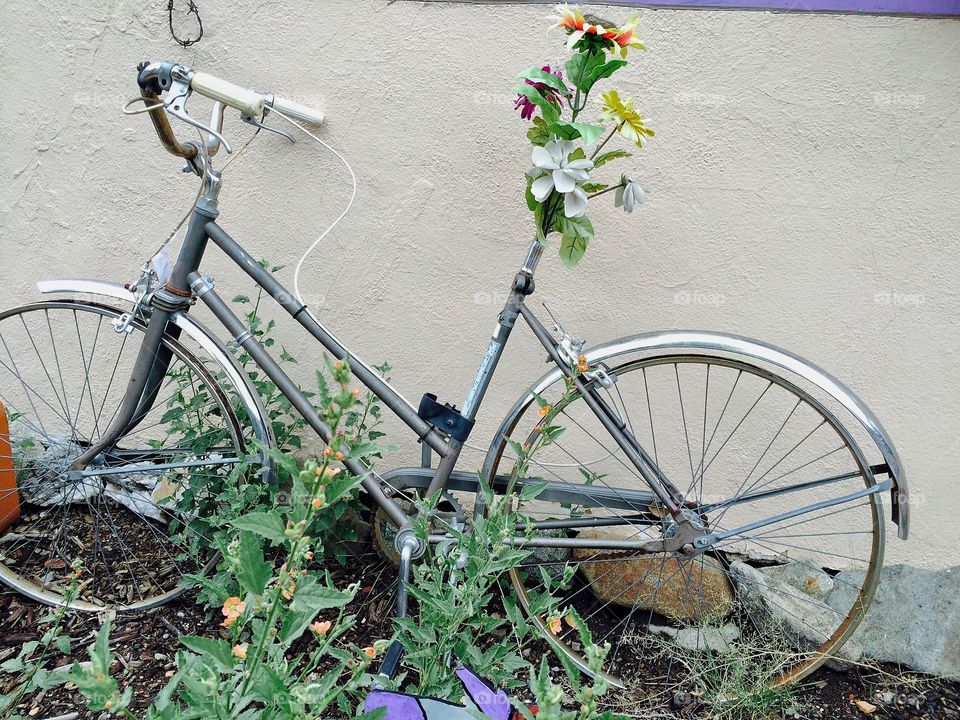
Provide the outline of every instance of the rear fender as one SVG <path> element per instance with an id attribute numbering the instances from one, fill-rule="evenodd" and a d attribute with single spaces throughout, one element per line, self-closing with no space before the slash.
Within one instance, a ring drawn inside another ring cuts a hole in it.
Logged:
<path id="1" fill-rule="evenodd" d="M 892 518 L 898 527 L 898 536 L 905 541 L 909 532 L 909 501 L 907 480 L 899 457 L 889 435 L 867 405 L 841 382 L 824 370 L 792 353 L 762 342 L 738 336 L 704 331 L 665 331 L 632 336 L 595 347 L 585 353 L 589 363 L 594 364 L 630 353 L 674 353 L 687 351 L 718 352 L 767 363 L 785 370 L 816 386 L 828 394 L 858 420 L 875 444 L 884 459 L 887 471 L 893 482 L 891 492 Z M 524 409 L 551 385 L 561 379 L 562 373 L 557 367 L 535 382 L 526 395 L 515 404 L 502 423 L 490 447 L 483 468 L 484 475 L 488 477 L 497 456 L 500 443 L 510 434 Z"/>

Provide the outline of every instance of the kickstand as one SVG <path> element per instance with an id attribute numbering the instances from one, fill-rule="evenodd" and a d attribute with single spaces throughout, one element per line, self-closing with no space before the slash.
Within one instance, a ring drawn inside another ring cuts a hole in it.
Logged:
<path id="1" fill-rule="evenodd" d="M 400 618 L 407 617 L 408 595 L 407 589 L 410 578 L 412 562 L 414 554 L 421 545 L 414 535 L 410 534 L 404 537 L 400 546 L 399 577 L 395 617 Z M 378 675 L 392 680 L 398 673 L 404 652 L 403 647 L 399 640 L 394 640 L 389 647 L 381 663 Z M 383 684 L 374 679 L 373 689 L 383 689 Z"/>

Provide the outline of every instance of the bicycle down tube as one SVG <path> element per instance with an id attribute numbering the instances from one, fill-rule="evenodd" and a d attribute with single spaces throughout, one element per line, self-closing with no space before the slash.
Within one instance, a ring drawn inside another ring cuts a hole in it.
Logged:
<path id="1" fill-rule="evenodd" d="M 167 327 L 174 312 L 186 312 L 195 298 L 204 303 L 232 336 L 232 342 L 245 350 L 272 380 L 316 433 L 325 441 L 331 440 L 330 429 L 319 419 L 311 403 L 214 290 L 212 280 L 198 273 L 208 240 L 213 243 L 337 359 L 349 359 L 352 373 L 420 438 L 441 459 L 426 489 L 427 496 L 447 488 L 463 447 L 463 440 L 446 436 L 418 413 L 411 403 L 367 365 L 356 358 L 280 283 L 214 221 L 218 211 L 201 199 L 194 211 L 169 283 L 153 294 L 151 322 L 119 414 L 102 440 L 75 462 L 71 470 L 82 471 L 91 458 L 114 444 L 132 425 L 152 398 L 150 378 L 165 370 L 165 357 L 157 353 L 163 329 Z M 651 497 L 675 517 L 682 512 L 683 494 L 673 485 L 598 391 L 598 384 L 575 374 L 556 340 L 523 301 L 534 291 L 533 275 L 543 248 L 534 242 L 524 264 L 516 276 L 463 407 L 462 417 L 473 422 L 516 321 L 521 316 L 556 365 L 574 385 L 586 403 L 651 490 Z M 409 516 L 384 490 L 384 480 L 363 465 L 350 459 L 344 463 L 349 471 L 361 477 L 364 489 L 400 528 L 409 528 Z M 570 542 L 540 537 L 533 544 L 560 545 Z"/>

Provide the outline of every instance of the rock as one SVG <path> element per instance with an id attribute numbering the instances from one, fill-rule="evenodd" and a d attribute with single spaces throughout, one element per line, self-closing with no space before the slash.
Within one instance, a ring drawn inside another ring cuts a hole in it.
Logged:
<path id="1" fill-rule="evenodd" d="M 838 613 L 829 603 L 829 595 L 836 585 L 834 579 L 826 572 L 796 563 L 768 566 L 759 568 L 737 561 L 730 565 L 731 575 L 739 598 L 754 615 L 774 625 L 789 644 L 798 649 L 812 649 L 822 644 L 836 629 L 846 613 Z M 851 639 L 839 650 L 838 657 L 848 661 L 859 661 L 863 650 Z"/>
<path id="2" fill-rule="evenodd" d="M 851 639 L 862 648 L 864 655 L 885 662 L 899 663 L 925 673 L 960 677 L 960 566 L 936 571 L 901 564 L 884 567 L 873 603 Z M 844 571 L 837 576 L 835 588 L 828 598 L 833 607 L 850 607 L 854 592 L 851 584 L 859 587 L 863 577 L 863 571 Z"/>
<path id="3" fill-rule="evenodd" d="M 700 627 L 678 628 L 666 626 L 650 625 L 649 630 L 655 634 L 670 638 L 677 645 L 690 651 L 709 651 L 724 654 L 733 651 L 732 643 L 739 639 L 740 635 L 739 629 L 730 623 L 719 627 L 709 626 Z"/>
<path id="4" fill-rule="evenodd" d="M 933 571 L 906 565 L 894 565 L 883 569 L 872 605 L 851 638 L 838 650 L 837 657 L 842 661 L 856 662 L 865 657 L 904 665 L 921 672 L 954 677 L 960 676 L 960 567 Z M 788 636 L 797 648 L 808 648 L 822 643 L 848 612 L 865 575 L 863 571 L 844 570 L 835 576 L 794 563 L 758 568 L 734 561 L 730 571 L 739 596 L 789 632 Z"/>
<path id="5" fill-rule="evenodd" d="M 575 549 L 572 557 L 580 563 L 580 570 L 590 583 L 593 593 L 601 600 L 625 607 L 652 610 L 672 620 L 701 622 L 721 618 L 729 614 L 735 604 L 733 590 L 722 564 L 713 558 L 703 555 L 690 558 L 678 558 L 671 555 L 623 556 L 630 551 Z M 611 539 L 638 538 L 637 533 L 629 528 L 582 531 L 577 537 Z"/>
<path id="6" fill-rule="evenodd" d="M 568 548 L 544 547 L 534 547 L 529 549 L 531 553 L 524 563 L 530 565 L 537 565 L 544 568 L 554 581 L 558 581 L 563 577 L 565 568 L 572 557 L 572 551 Z M 537 537 L 565 537 L 567 531 L 561 530 L 545 530 L 537 533 Z"/>

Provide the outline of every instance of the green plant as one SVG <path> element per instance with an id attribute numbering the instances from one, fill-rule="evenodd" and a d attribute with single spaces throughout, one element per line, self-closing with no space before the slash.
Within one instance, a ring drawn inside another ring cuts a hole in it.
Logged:
<path id="1" fill-rule="evenodd" d="M 82 568 L 80 561 L 75 560 L 70 567 L 63 593 L 64 603 L 52 610 L 38 621 L 40 626 L 48 625 L 41 639 L 25 642 L 17 656 L 4 662 L 0 667 L 5 673 L 19 673 L 17 688 L 14 693 L 0 697 L 0 716 L 17 720 L 22 717 L 13 712 L 28 693 L 56 684 L 61 681 L 60 674 L 45 667 L 51 648 L 55 647 L 63 656 L 72 654 L 71 639 L 62 632 L 63 622 L 72 602 L 78 598 Z"/>
<path id="2" fill-rule="evenodd" d="M 511 511 L 513 499 L 510 495 L 496 496 L 484 478 L 477 474 L 486 513 L 474 519 L 470 528 L 461 529 L 443 521 L 436 508 L 440 495 L 421 505 L 412 525 L 423 542 L 439 520 L 451 540 L 429 547 L 426 559 L 415 565 L 409 593 L 418 605 L 418 617 L 398 619 L 399 639 L 405 648 L 405 663 L 416 671 L 417 679 L 410 690 L 433 697 L 452 698 L 460 686 L 453 672 L 458 662 L 467 664 L 476 672 L 496 685 L 511 687 L 518 685 L 517 671 L 529 667 L 520 651 L 538 637 L 512 597 L 502 589 L 506 573 L 516 568 L 531 555 L 529 551 L 507 541 L 528 526 L 528 518 Z M 513 478 L 526 477 L 532 455 L 561 436 L 562 428 L 544 422 L 544 427 L 532 446 L 511 441 L 517 456 Z M 555 599 L 548 591 L 532 600 L 530 613 L 556 616 Z M 547 486 L 544 482 L 524 485 L 518 492 L 520 502 L 532 501 Z M 490 607 L 499 595 L 506 617 L 490 613 Z M 575 566 L 567 566 L 559 582 L 568 584 L 575 570 Z M 549 582 L 557 581 L 541 568 Z"/>
<path id="3" fill-rule="evenodd" d="M 619 26 L 607 20 L 584 14 L 576 6 L 560 5 L 557 26 L 569 35 L 568 46 L 575 52 L 565 64 L 566 76 L 546 65 L 521 72 L 516 105 L 523 119 L 530 119 L 533 124 L 526 135 L 534 146 L 532 153 L 533 168 L 527 173 L 525 197 L 528 207 L 534 214 L 537 239 L 543 243 L 553 231 L 561 235 L 560 255 L 565 265 L 574 266 L 582 258 L 594 233 L 593 225 L 586 215 L 588 199 L 612 191 L 616 191 L 616 204 L 629 212 L 646 199 L 639 184 L 622 175 L 616 184 L 592 182 L 589 172 L 612 161 L 632 155 L 623 149 L 601 152 L 614 135 L 620 135 L 638 148 L 655 133 L 646 126 L 644 117 L 635 110 L 633 98 L 621 99 L 617 90 L 612 89 L 602 95 L 602 109 L 593 122 L 582 122 L 581 115 L 596 84 L 626 66 L 627 48 L 646 49 L 635 37 L 636 17 Z M 595 144 L 588 157 L 587 147 Z"/>
<path id="4" fill-rule="evenodd" d="M 224 637 L 181 636 L 184 649 L 177 653 L 177 671 L 146 711 L 145 717 L 154 720 L 201 718 L 314 719 L 335 707 L 345 714 L 352 714 L 354 692 L 369 683 L 368 667 L 384 644 L 379 642 L 361 650 L 342 641 L 354 618 L 344 612 L 358 588 L 336 589 L 329 575 L 313 569 L 322 557 L 323 547 L 309 531 L 316 521 L 356 495 L 361 480 L 333 466 L 338 459 L 368 460 L 377 450 L 369 439 L 345 432 L 344 420 L 358 411 L 359 392 L 350 388 L 348 363 L 326 361 L 333 381 L 327 388 L 329 401 L 319 412 L 335 434 L 318 458 L 298 467 L 296 460 L 275 450 L 272 455 L 292 478 L 289 503 L 245 512 L 231 521 L 232 537 L 225 546 L 223 564 L 240 593 L 222 600 Z M 129 688 L 122 692 L 110 674 L 109 625 L 104 625 L 91 652 L 90 665 L 75 664 L 68 676 L 85 696 L 91 709 L 132 717 Z"/>
<path id="5" fill-rule="evenodd" d="M 575 709 L 564 708 L 565 695 L 564 688 L 552 680 L 547 656 L 542 659 L 538 671 L 531 670 L 530 685 L 537 708 L 536 716 L 522 703 L 514 702 L 517 711 L 526 720 L 577 720 L 625 720 L 624 716 L 617 715 L 613 711 L 600 709 L 600 700 L 610 689 L 609 683 L 599 674 L 610 648 L 608 643 L 600 646 L 595 643 L 587 626 L 574 610 L 565 617 L 565 621 L 578 630 L 589 670 L 594 674 L 590 680 L 585 682 L 579 669 L 563 654 L 558 655 L 565 672 L 571 696 Z"/>
<path id="6" fill-rule="evenodd" d="M 503 537 L 513 534 L 514 517 L 498 512 L 487 518 L 477 518 L 469 532 L 447 527 L 451 539 L 447 542 L 430 547 L 425 558 L 414 565 L 409 594 L 417 603 L 418 616 L 398 619 L 399 639 L 405 650 L 405 663 L 415 671 L 416 679 L 410 690 L 432 697 L 452 698 L 461 686 L 453 673 L 458 661 L 467 664 L 478 674 L 496 684 L 515 684 L 516 671 L 528 665 L 518 652 L 522 642 L 522 629 L 510 626 L 515 614 L 504 617 L 490 613 L 489 608 L 499 590 L 500 577 L 528 555 L 525 551 L 503 544 Z M 435 504 L 424 504 L 414 523 L 415 532 L 424 540 L 429 532 Z"/>
<path id="7" fill-rule="evenodd" d="M 187 476 L 184 490 L 177 498 L 177 509 L 191 518 L 190 531 L 182 535 L 198 554 L 215 547 L 223 557 L 232 538 L 232 521 L 241 515 L 287 502 L 292 481 L 297 472 L 296 464 L 289 463 L 288 454 L 303 451 L 302 433 L 306 424 L 287 399 L 245 351 L 240 350 L 236 358 L 255 387 L 272 428 L 276 452 L 272 453 L 277 472 L 277 479 L 269 484 L 258 480 L 262 471 L 253 454 L 224 476 L 213 477 L 208 473 Z M 229 431 L 218 415 L 206 389 L 192 386 L 188 375 L 171 373 L 180 390 L 170 397 L 165 415 L 168 434 L 178 437 L 178 444 L 196 454 L 229 441 Z M 378 429 L 382 419 L 378 397 L 366 391 L 345 412 L 341 420 L 342 428 L 347 435 L 375 444 L 384 434 Z M 188 575 L 186 580 L 199 586 L 199 600 L 209 606 L 219 606 L 223 600 L 238 591 L 237 579 L 221 561 L 209 576 Z M 261 315 L 262 289 L 253 297 L 242 294 L 233 297 L 233 304 L 246 307 L 242 317 L 254 338 L 266 348 L 276 347 L 275 320 L 265 320 Z M 316 515 L 308 531 L 315 536 L 334 534 L 337 540 L 353 540 L 354 528 L 340 521 L 346 513 L 359 510 L 359 503 L 348 499 L 326 513 Z M 332 401 L 328 368 L 315 372 L 316 391 L 302 390 L 318 407 L 327 407 Z M 298 359 L 284 347 L 277 360 L 282 365 L 297 365 Z M 338 560 L 345 560 L 341 542 L 331 542 Z M 375 368 L 386 378 L 391 368 L 386 362 Z M 240 417 L 244 414 L 238 397 L 230 399 Z M 261 266 L 275 272 L 283 268 L 261 260 Z M 370 458 L 379 457 L 380 447 L 369 447 Z M 264 448 L 251 440 L 251 451 Z"/>
<path id="8" fill-rule="evenodd" d="M 720 720 L 765 720 L 770 717 L 791 715 L 795 703 L 796 687 L 775 684 L 778 677 L 796 664 L 796 650 L 785 644 L 781 647 L 772 646 L 769 641 L 755 642 L 747 637 L 730 640 L 716 640 L 710 649 L 687 648 L 667 638 L 647 634 L 637 640 L 648 644 L 656 650 L 663 662 L 671 663 L 677 676 L 682 678 L 674 688 L 674 706 L 686 707 L 703 705 L 710 709 L 710 717 Z M 700 632 L 703 637 L 722 637 L 719 621 L 707 621 L 701 625 Z"/>

